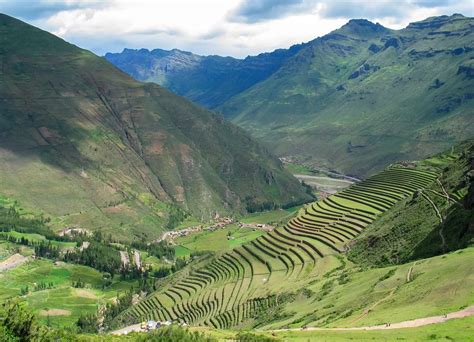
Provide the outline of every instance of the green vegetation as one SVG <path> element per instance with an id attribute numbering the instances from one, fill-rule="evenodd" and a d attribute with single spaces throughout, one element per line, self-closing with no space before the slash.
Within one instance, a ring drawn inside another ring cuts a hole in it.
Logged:
<path id="1" fill-rule="evenodd" d="M 281 162 L 238 128 L 154 85 L 137 83 L 92 54 L 9 17 L 0 15 L 0 35 L 2 66 L 0 82 L 2 142 L 0 152 L 0 186 L 7 197 L 0 197 L 0 330 L 1 341 L 105 340 L 212 341 L 209 335 L 179 327 L 185 324 L 217 329 L 218 339 L 229 335 L 238 341 L 272 341 L 282 337 L 296 340 L 316 336 L 342 338 L 377 338 L 380 332 L 346 331 L 280 331 L 272 334 L 271 330 L 303 329 L 307 327 L 361 327 L 398 322 L 457 311 L 474 303 L 473 259 L 474 141 L 468 141 L 423 161 L 393 163 L 375 175 L 313 203 L 297 206 L 313 198 L 308 186 L 291 177 Z M 285 144 L 296 133 L 292 149 L 303 143 L 309 153 L 319 141 L 322 155 L 305 161 L 329 166 L 323 154 L 330 155 L 336 167 L 354 166 L 357 174 L 371 174 L 380 164 L 427 148 L 409 141 L 400 143 L 416 129 L 418 141 L 435 140 L 439 146 L 454 139 L 441 120 L 450 119 L 450 130 L 457 130 L 471 97 L 445 100 L 436 90 L 469 87 L 470 63 L 461 60 L 473 51 L 449 45 L 454 32 L 461 42 L 470 34 L 465 27 L 472 20 L 458 15 L 430 19 L 397 32 L 357 19 L 328 36 L 299 47 L 274 74 L 223 105 L 226 109 L 237 98 L 252 109 L 256 103 L 251 94 L 273 94 L 270 102 L 256 105 L 262 110 L 237 113 L 235 119 L 245 125 L 249 116 L 260 125 L 257 133 L 267 138 L 266 132 Z M 235 218 L 251 212 L 237 223 L 176 238 L 175 246 L 156 240 L 165 229 L 178 229 L 225 215 Z M 390 99 L 427 117 L 409 118 L 388 104 L 378 113 L 368 110 L 367 101 L 378 101 L 380 93 L 393 89 Z M 149 320 L 174 322 L 149 334 L 105 335 L 115 329 Z M 416 76 L 418 86 L 426 81 L 423 71 L 429 67 L 441 72 L 427 90 L 421 86 L 412 91 L 400 75 Z M 276 127 L 265 116 L 272 111 L 276 122 L 283 119 L 288 105 L 308 122 Z M 451 338 L 463 337 L 463 332 L 444 333 L 443 327 L 435 327 L 429 335 L 413 329 L 406 337 Z M 441 65 L 439 54 L 430 48 L 434 44 L 448 44 L 449 67 L 420 63 L 425 57 Z M 325 186 L 338 186 L 332 178 L 314 176 Z M 307 113 L 308 107 L 318 111 L 317 128 Z M 472 326 L 472 319 L 447 324 Z M 348 119 L 354 127 L 350 133 L 343 131 Z M 424 42 L 408 38 L 431 36 L 435 36 Z M 280 80 L 287 82 L 284 94 L 280 94 Z M 424 64 L 415 71 L 409 69 L 414 62 Z M 396 120 L 387 132 L 387 117 Z M 303 77 L 311 77 L 317 86 L 304 82 Z M 28 94 L 28 101 L 16 101 L 21 94 Z M 465 122 L 460 137 L 471 130 Z M 412 96 L 430 100 L 413 103 Z M 407 142 L 411 147 L 394 154 Z M 456 78 L 446 76 L 457 68 Z"/>
<path id="2" fill-rule="evenodd" d="M 178 253 L 181 251 L 180 255 L 184 255 L 189 254 L 194 251 L 210 251 L 215 252 L 228 250 L 254 239 L 263 234 L 263 231 L 249 228 L 240 228 L 234 224 L 221 229 L 218 229 L 214 231 L 204 231 L 191 234 L 187 236 L 176 239 Z"/>
<path id="3" fill-rule="evenodd" d="M 137 82 L 118 70 L 102 58 L 13 18 L 0 14 L 2 74 L 0 81 L 0 97 L 5 99 L 0 112 L 2 135 L 0 159 L 0 186 L 2 193 L 18 200 L 24 208 L 42 213 L 55 231 L 70 227 L 113 234 L 115 240 L 156 239 L 165 229 L 177 227 L 188 216 L 207 223 L 216 213 L 223 215 L 244 213 L 249 201 L 256 209 L 268 206 L 276 208 L 311 200 L 301 185 L 283 167 L 280 161 L 240 129 L 213 113 L 198 107 L 156 85 Z M 16 99 L 27 96 L 23 102 Z"/>
<path id="4" fill-rule="evenodd" d="M 438 180 L 424 190 L 420 191 L 398 203 L 393 209 L 372 225 L 353 241 L 349 257 L 353 261 L 366 266 L 395 264 L 441 254 L 474 244 L 474 232 L 469 228 L 474 218 L 473 205 L 466 200 L 471 196 L 473 179 L 470 175 L 474 153 L 474 144 L 472 140 L 455 147 L 448 153 L 439 154 L 419 163 L 428 167 L 435 167 L 441 171 Z M 437 216 L 436 209 L 441 213 L 441 218 Z M 467 198 L 463 203 L 462 197 Z"/>
<path id="5" fill-rule="evenodd" d="M 448 148 L 452 145 L 474 135 L 472 87 L 473 88 L 474 53 L 472 32 L 473 18 L 456 15 L 433 17 L 409 25 L 402 30 L 392 30 L 365 20 L 352 20 L 340 28 L 324 36 L 293 47 L 239 60 L 214 56 L 202 57 L 180 51 L 144 50 L 125 50 L 120 54 L 107 54 L 106 58 L 117 66 L 137 79 L 157 82 L 177 93 L 218 111 L 259 138 L 276 154 L 325 169 L 366 177 L 379 171 L 394 161 L 419 159 Z M 160 63 L 173 66 L 165 72 L 159 67 Z"/>
<path id="6" fill-rule="evenodd" d="M 421 189 L 426 189 L 434 183 L 439 174 L 437 170 L 424 165 L 416 166 L 393 165 L 377 175 L 353 185 L 339 193 L 300 209 L 299 214 L 283 226 L 232 249 L 227 243 L 234 232 L 232 226 L 212 232 L 202 232 L 178 239 L 177 243 L 189 250 L 214 250 L 216 254 L 191 269 L 167 279 L 161 288 L 117 317 L 116 326 L 125 325 L 147 319 L 183 321 L 189 324 L 212 326 L 219 329 L 227 329 L 233 327 L 279 327 L 289 324 L 300 326 L 314 322 L 325 325 L 352 319 L 363 306 L 379 300 L 402 285 L 397 283 L 387 291 L 384 286 L 397 274 L 392 270 L 362 271 L 348 262 L 340 253 L 348 248 L 349 242 L 373 222 L 382 218 L 401 202 Z M 269 218 L 262 213 L 247 219 L 252 221 L 259 218 L 267 222 Z M 459 297 L 462 304 L 471 295 L 469 291 Z M 384 284 L 379 292 L 374 290 L 379 284 Z M 322 306 L 315 313 L 314 305 Z M 276 211 L 266 214 L 274 217 Z M 431 311 L 423 309 L 418 314 Z M 356 290 L 344 290 L 353 286 Z M 466 267 L 459 272 L 467 272 Z M 400 309 L 405 316 L 409 314 Z M 295 209 L 287 213 L 292 215 Z M 347 295 L 341 298 L 342 292 Z M 280 210 L 278 218 L 282 218 Z"/>
<path id="7" fill-rule="evenodd" d="M 132 341 L 181 342 L 213 342 L 217 340 L 198 332 L 194 332 L 175 326 L 165 327 L 148 334 L 134 334 L 127 336 L 117 336 L 81 335 L 76 333 L 71 329 L 52 329 L 41 324 L 35 315 L 22 305 L 16 302 L 9 302 L 0 306 L 0 340 L 7 342 L 21 342 L 68 341 Z"/>
<path id="8" fill-rule="evenodd" d="M 472 67 L 462 68 L 474 55 L 474 50 L 463 48 L 472 45 L 472 18 L 455 15 L 429 18 L 400 30 L 391 30 L 364 20 L 352 20 L 341 28 L 311 42 L 266 79 L 228 100 L 218 108 L 235 123 L 247 129 L 255 136 L 263 139 L 277 155 L 293 157 L 319 167 L 364 177 L 372 175 L 394 161 L 418 159 L 443 150 L 455 143 L 474 136 L 471 92 L 474 80 L 461 70 L 472 70 Z"/>

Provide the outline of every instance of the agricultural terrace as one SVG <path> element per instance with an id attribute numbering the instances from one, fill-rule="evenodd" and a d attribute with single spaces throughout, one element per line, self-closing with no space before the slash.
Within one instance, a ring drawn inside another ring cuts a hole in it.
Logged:
<path id="1" fill-rule="evenodd" d="M 340 192 L 324 199 L 306 206 L 299 214 L 285 225 L 242 245 L 215 257 L 201 267 L 195 268 L 180 277 L 176 277 L 161 290 L 154 293 L 122 314 L 120 324 L 139 322 L 146 319 L 179 321 L 194 325 L 204 325 L 222 329 L 234 327 L 285 300 L 284 295 L 277 294 L 304 284 L 306 278 L 320 274 L 337 262 L 337 256 L 347 248 L 347 244 L 370 224 L 399 201 L 430 185 L 438 177 L 435 172 L 413 168 L 393 166 L 362 182 L 354 184 Z"/>

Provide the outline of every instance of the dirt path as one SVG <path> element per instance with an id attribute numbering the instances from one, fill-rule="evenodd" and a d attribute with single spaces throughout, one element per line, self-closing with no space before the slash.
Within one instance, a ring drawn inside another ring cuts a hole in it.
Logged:
<path id="1" fill-rule="evenodd" d="M 416 319 L 396 323 L 392 323 L 389 325 L 378 325 L 357 327 L 343 328 L 328 328 L 308 327 L 304 329 L 300 328 L 267 330 L 259 330 L 263 332 L 274 332 L 297 331 L 346 331 L 369 330 L 379 330 L 394 329 L 411 328 L 442 323 L 452 319 L 468 317 L 474 315 L 474 304 L 462 310 L 450 313 L 446 315 L 434 316 Z M 110 334 L 119 335 L 127 334 L 131 332 L 139 332 L 143 331 L 140 327 L 141 324 L 134 324 L 111 332 Z M 385 297 L 382 301 L 389 298 Z"/>
<path id="2" fill-rule="evenodd" d="M 136 249 L 134 252 L 134 259 L 136 267 L 139 269 L 141 268 L 141 261 L 140 254 Z"/>
<path id="3" fill-rule="evenodd" d="M 415 267 L 417 262 L 416 260 L 413 265 L 409 268 L 409 270 L 407 274 L 406 281 L 407 283 L 410 282 L 412 277 L 414 265 Z"/>
<path id="4" fill-rule="evenodd" d="M 355 182 L 350 180 L 344 179 L 340 179 L 328 177 L 320 176 L 316 176 L 300 174 L 294 174 L 295 177 L 301 179 L 316 180 L 325 180 L 337 183 L 346 183 L 350 185 L 354 183 Z"/>
<path id="5" fill-rule="evenodd" d="M 3 271 L 18 267 L 19 266 L 24 263 L 28 260 L 28 258 L 19 254 L 14 254 L 7 259 L 2 262 L 0 262 L 0 272 Z"/>
<path id="6" fill-rule="evenodd" d="M 128 252 L 124 251 L 120 251 L 121 262 L 123 267 L 127 267 L 128 266 L 130 262 Z"/>
<path id="7" fill-rule="evenodd" d="M 376 306 L 392 297 L 395 292 L 396 292 L 397 288 L 398 287 L 396 287 L 392 289 L 389 294 L 372 305 L 368 308 L 366 308 L 362 314 L 350 323 L 352 324 L 360 320 L 364 317 L 368 315 Z"/>
<path id="8" fill-rule="evenodd" d="M 423 191 L 420 191 L 422 196 L 429 202 L 435 211 L 439 219 L 440 223 L 440 228 L 438 232 L 441 239 L 442 245 L 442 247 L 443 253 L 446 249 L 446 243 L 443 231 L 445 218 L 444 220 L 444 218 L 441 214 L 438 208 L 435 204 L 429 197 L 430 196 L 426 195 Z"/>
<path id="9" fill-rule="evenodd" d="M 344 328 L 325 328 L 309 327 L 303 330 L 308 331 L 342 331 L 365 330 L 382 330 L 391 329 L 410 328 L 424 326 L 426 325 L 442 323 L 452 319 L 461 318 L 470 316 L 474 315 L 474 304 L 462 310 L 450 313 L 446 315 L 428 317 L 405 321 L 396 323 L 392 323 L 388 325 L 378 325 L 358 327 Z M 300 331 L 304 329 L 284 329 L 272 330 L 273 332 L 284 331 Z"/>
<path id="10" fill-rule="evenodd" d="M 140 324 L 136 324 L 128 326 L 118 330 L 113 331 L 109 334 L 116 335 L 125 335 L 132 332 L 140 332 L 144 331 L 141 328 L 141 324 L 139 323 Z"/>

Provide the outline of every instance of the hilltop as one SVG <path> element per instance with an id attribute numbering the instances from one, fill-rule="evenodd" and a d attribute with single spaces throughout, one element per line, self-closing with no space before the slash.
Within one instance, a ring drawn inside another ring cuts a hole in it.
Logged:
<path id="1" fill-rule="evenodd" d="M 397 160 L 419 159 L 438 152 L 473 135 L 473 92 L 474 84 L 472 59 L 474 55 L 473 18 L 456 15 L 434 17 L 411 24 L 400 30 L 393 30 L 363 19 L 352 20 L 342 27 L 324 36 L 292 48 L 241 60 L 228 59 L 228 67 L 221 68 L 209 63 L 181 71 L 179 78 L 188 77 L 187 89 L 174 82 L 175 73 L 167 73 L 163 84 L 174 91 L 223 113 L 227 118 L 263 140 L 278 156 L 290 158 L 300 163 L 362 177 L 366 177 Z M 278 64 L 262 64 L 266 69 L 249 83 L 239 82 L 247 88 L 233 92 L 232 98 L 220 97 L 212 102 L 202 100 L 206 95 L 194 96 L 194 91 L 221 96 L 213 90 L 224 84 L 225 79 L 234 80 L 241 69 L 243 78 L 252 62 L 261 59 L 278 60 Z M 139 69 L 145 78 L 161 59 L 149 59 L 146 64 L 139 58 L 127 59 L 131 55 L 139 55 L 125 50 L 122 54 L 107 55 L 106 58 L 127 72 Z M 208 78 L 213 84 L 212 89 L 203 81 L 207 75 L 214 75 Z"/>
<path id="2" fill-rule="evenodd" d="M 2 101 L 0 112 L 0 194 L 20 202 L 22 206 L 52 219 L 51 225 L 57 229 L 67 227 L 98 229 L 126 238 L 138 236 L 158 237 L 165 227 L 172 228 L 188 217 L 205 222 L 217 215 L 239 215 L 245 212 L 297 204 L 311 199 L 303 186 L 284 169 L 280 161 L 242 130 L 215 114 L 203 109 L 155 84 L 137 82 L 102 58 L 68 43 L 53 35 L 5 15 L 0 15 L 0 97 Z"/>

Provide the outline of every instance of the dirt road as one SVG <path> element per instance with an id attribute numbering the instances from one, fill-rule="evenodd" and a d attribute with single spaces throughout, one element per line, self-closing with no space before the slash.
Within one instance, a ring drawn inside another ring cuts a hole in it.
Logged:
<path id="1" fill-rule="evenodd" d="M 357 327 L 343 328 L 329 328 L 307 327 L 304 331 L 343 331 L 366 330 L 380 330 L 391 329 L 410 328 L 423 326 L 433 324 L 442 323 L 449 320 L 453 319 L 466 317 L 474 315 L 474 304 L 462 310 L 455 312 L 450 313 L 446 315 L 428 317 L 405 321 L 396 323 L 392 323 L 388 325 L 378 325 Z M 300 331 L 303 329 L 300 328 L 296 329 L 283 329 L 271 330 L 275 332 L 282 331 Z"/>
<path id="2" fill-rule="evenodd" d="M 2 262 L 0 262 L 0 272 L 14 268 L 24 263 L 28 260 L 28 258 L 19 254 L 14 254 L 7 259 Z"/>
<path id="3" fill-rule="evenodd" d="M 260 332 L 273 332 L 296 331 L 346 331 L 369 330 L 376 330 L 395 329 L 419 327 L 422 326 L 441 323 L 453 319 L 466 317 L 474 315 L 474 304 L 462 310 L 450 313 L 446 315 L 428 317 L 411 320 L 395 323 L 388 325 L 379 325 L 344 328 L 328 328 L 308 327 L 304 329 L 300 328 L 287 329 L 265 330 Z M 135 324 L 110 332 L 114 335 L 121 335 L 133 332 L 139 332 L 144 331 L 140 328 L 140 324 Z"/>

